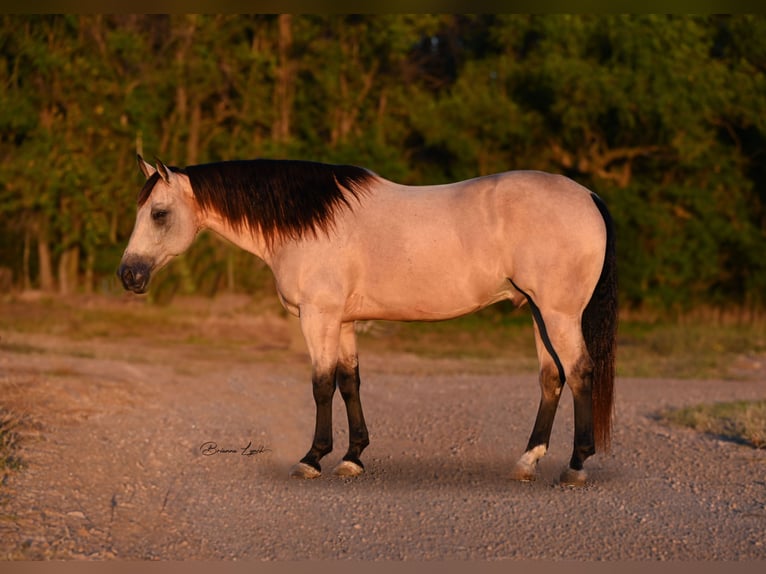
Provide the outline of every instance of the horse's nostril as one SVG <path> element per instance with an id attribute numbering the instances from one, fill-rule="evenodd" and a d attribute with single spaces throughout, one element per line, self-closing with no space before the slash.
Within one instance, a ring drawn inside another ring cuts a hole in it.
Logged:
<path id="1" fill-rule="evenodd" d="M 120 265 L 117 274 L 121 281 L 125 289 L 139 293 L 143 293 L 149 281 L 151 270 L 151 264 L 144 261 L 133 260 Z"/>
<path id="2" fill-rule="evenodd" d="M 118 275 L 122 282 L 125 288 L 130 288 L 135 285 L 137 279 L 136 275 L 131 267 L 127 265 L 122 265 L 118 271 Z"/>
<path id="3" fill-rule="evenodd" d="M 119 276 L 123 283 L 123 285 L 127 287 L 133 284 L 135 278 L 133 272 L 130 267 L 124 266 L 120 269 Z"/>

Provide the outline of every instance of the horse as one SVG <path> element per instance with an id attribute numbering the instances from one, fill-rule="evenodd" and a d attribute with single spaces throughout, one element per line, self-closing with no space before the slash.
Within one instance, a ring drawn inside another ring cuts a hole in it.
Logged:
<path id="1" fill-rule="evenodd" d="M 333 474 L 352 478 L 365 472 L 361 454 L 370 442 L 362 408 L 355 326 L 356 320 L 441 321 L 471 313 L 505 299 L 517 307 L 528 304 L 533 318 L 541 397 L 528 445 L 509 472 L 509 479 L 532 482 L 539 473 L 537 462 L 546 453 L 562 389 L 568 384 L 574 400 L 574 445 L 571 458 L 558 479 L 562 485 L 583 486 L 588 478 L 584 462 L 599 450 L 609 450 L 612 426 L 617 318 L 617 280 L 614 225 L 606 205 L 596 194 L 564 175 L 528 170 L 513 170 L 442 185 L 410 186 L 398 184 L 362 167 L 286 159 L 233 160 L 179 167 L 167 166 L 158 158 L 154 167 L 138 155 L 138 164 L 146 179 L 138 195 L 136 220 L 117 272 L 125 289 L 138 294 L 146 293 L 152 274 L 190 247 L 200 230 L 208 229 L 263 260 L 271 269 L 279 299 L 286 310 L 297 317 L 310 354 L 312 388 L 316 411 L 313 441 L 306 455 L 290 469 L 290 477 L 309 479 L 321 476 L 320 460 L 333 449 L 332 402 L 337 388 L 345 404 L 349 433 L 348 449 Z"/>

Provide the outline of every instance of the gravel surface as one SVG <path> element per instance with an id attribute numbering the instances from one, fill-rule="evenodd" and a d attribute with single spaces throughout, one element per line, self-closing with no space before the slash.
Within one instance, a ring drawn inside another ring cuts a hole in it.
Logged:
<path id="1" fill-rule="evenodd" d="M 548 455 L 541 461 L 538 481 L 518 484 L 507 477 L 527 441 L 539 397 L 535 375 L 515 372 L 501 363 L 362 353 L 362 398 L 372 440 L 363 457 L 368 472 L 356 479 L 337 479 L 328 472 L 344 453 L 347 437 L 341 399 L 335 396 L 335 451 L 324 460 L 326 474 L 312 482 L 289 479 L 288 470 L 310 446 L 314 414 L 306 352 L 254 350 L 252 362 L 191 346 L 160 348 L 135 341 L 83 346 L 61 338 L 0 333 L 0 400 L 25 418 L 23 468 L 0 489 L 0 559 L 171 559 L 304 560 L 308 559 L 429 560 L 563 559 L 568 560 L 764 560 L 766 554 L 766 452 L 660 423 L 655 416 L 661 408 L 766 396 L 766 378 L 761 374 L 742 381 L 709 381 L 619 379 L 613 452 L 589 459 L 590 483 L 579 489 L 559 487 L 557 479 L 570 454 L 572 426 L 571 394 L 563 396 Z"/>

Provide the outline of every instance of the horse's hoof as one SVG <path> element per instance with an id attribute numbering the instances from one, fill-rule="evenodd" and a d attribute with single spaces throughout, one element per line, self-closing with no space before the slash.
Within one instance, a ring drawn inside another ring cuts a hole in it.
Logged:
<path id="1" fill-rule="evenodd" d="M 333 469 L 333 474 L 340 477 L 354 477 L 358 476 L 364 472 L 364 468 L 360 465 L 352 461 L 343 460 Z"/>
<path id="2" fill-rule="evenodd" d="M 293 478 L 306 479 L 312 479 L 317 478 L 321 475 L 321 471 L 316 469 L 312 466 L 302 462 L 300 462 L 293 466 L 290 472 L 290 476 Z"/>
<path id="3" fill-rule="evenodd" d="M 545 455 L 547 448 L 545 445 L 539 445 L 526 451 L 517 461 L 511 473 L 511 478 L 518 481 L 529 482 L 536 480 L 537 461 Z"/>
<path id="4" fill-rule="evenodd" d="M 562 471 L 560 478 L 560 484 L 564 486 L 580 487 L 585 486 L 586 482 L 587 474 L 585 470 L 575 470 L 568 467 Z"/>
<path id="5" fill-rule="evenodd" d="M 513 480 L 524 482 L 532 482 L 536 480 L 536 471 L 535 466 L 528 465 L 520 461 L 515 466 L 509 477 Z"/>

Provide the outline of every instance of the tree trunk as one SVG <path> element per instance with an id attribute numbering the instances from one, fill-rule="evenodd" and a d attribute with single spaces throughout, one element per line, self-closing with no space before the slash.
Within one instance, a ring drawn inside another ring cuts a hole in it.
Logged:
<path id="1" fill-rule="evenodd" d="M 372 65 L 367 73 L 363 75 L 363 82 L 354 99 L 351 94 L 352 90 L 349 86 L 349 81 L 343 70 L 339 79 L 340 103 L 335 112 L 336 123 L 331 134 L 331 146 L 335 146 L 346 142 L 352 133 L 365 100 L 373 87 L 378 67 L 377 62 Z"/>
<path id="2" fill-rule="evenodd" d="M 187 143 L 186 165 L 193 165 L 198 163 L 198 157 L 200 137 L 201 119 L 201 105 L 198 100 L 194 102 L 191 113 L 191 117 L 189 123 L 189 131 Z"/>
<path id="3" fill-rule="evenodd" d="M 180 38 L 179 45 L 175 56 L 179 72 L 176 78 L 176 88 L 175 107 L 170 115 L 163 121 L 160 145 L 160 151 L 168 156 L 164 161 L 175 162 L 183 162 L 183 144 L 184 128 L 189 129 L 189 119 L 188 115 L 189 97 L 187 89 L 188 75 L 187 61 L 190 57 L 189 53 L 196 29 L 197 21 L 196 15 L 186 15 L 185 22 L 179 25 L 177 33 Z M 186 151 L 189 151 L 189 143 L 187 139 Z"/>
<path id="4" fill-rule="evenodd" d="M 387 91 L 384 87 L 380 93 L 377 111 L 377 131 L 376 136 L 381 144 L 385 141 L 385 123 L 387 111 L 387 105 L 388 101 L 387 96 Z"/>
<path id="5" fill-rule="evenodd" d="M 22 290 L 27 291 L 31 289 L 32 282 L 31 281 L 30 267 L 31 247 L 31 238 L 29 229 L 26 229 L 24 235 L 24 241 L 22 261 Z"/>
<path id="6" fill-rule="evenodd" d="M 235 263 L 234 261 L 235 255 L 232 249 L 229 249 L 226 254 L 227 272 L 227 289 L 229 293 L 234 293 L 236 288 L 235 281 Z"/>
<path id="7" fill-rule="evenodd" d="M 89 295 L 93 294 L 94 290 L 94 275 L 95 257 L 92 250 L 87 252 L 85 263 L 84 288 L 86 294 Z"/>
<path id="8" fill-rule="evenodd" d="M 52 260 L 48 237 L 47 229 L 44 224 L 38 224 L 36 229 L 37 235 L 38 260 L 40 289 L 45 292 L 53 292 L 55 287 L 52 264 Z"/>
<path id="9" fill-rule="evenodd" d="M 64 251 L 60 256 L 58 268 L 59 292 L 62 295 L 68 295 L 73 293 L 77 290 L 80 252 L 79 246 L 74 246 Z"/>
<path id="10" fill-rule="evenodd" d="M 293 90 L 294 68 L 290 53 L 292 46 L 292 14 L 280 14 L 278 20 L 279 33 L 278 44 L 279 70 L 278 68 L 274 94 L 274 102 L 275 117 L 272 126 L 272 138 L 279 143 L 286 143 L 290 137 Z"/>

